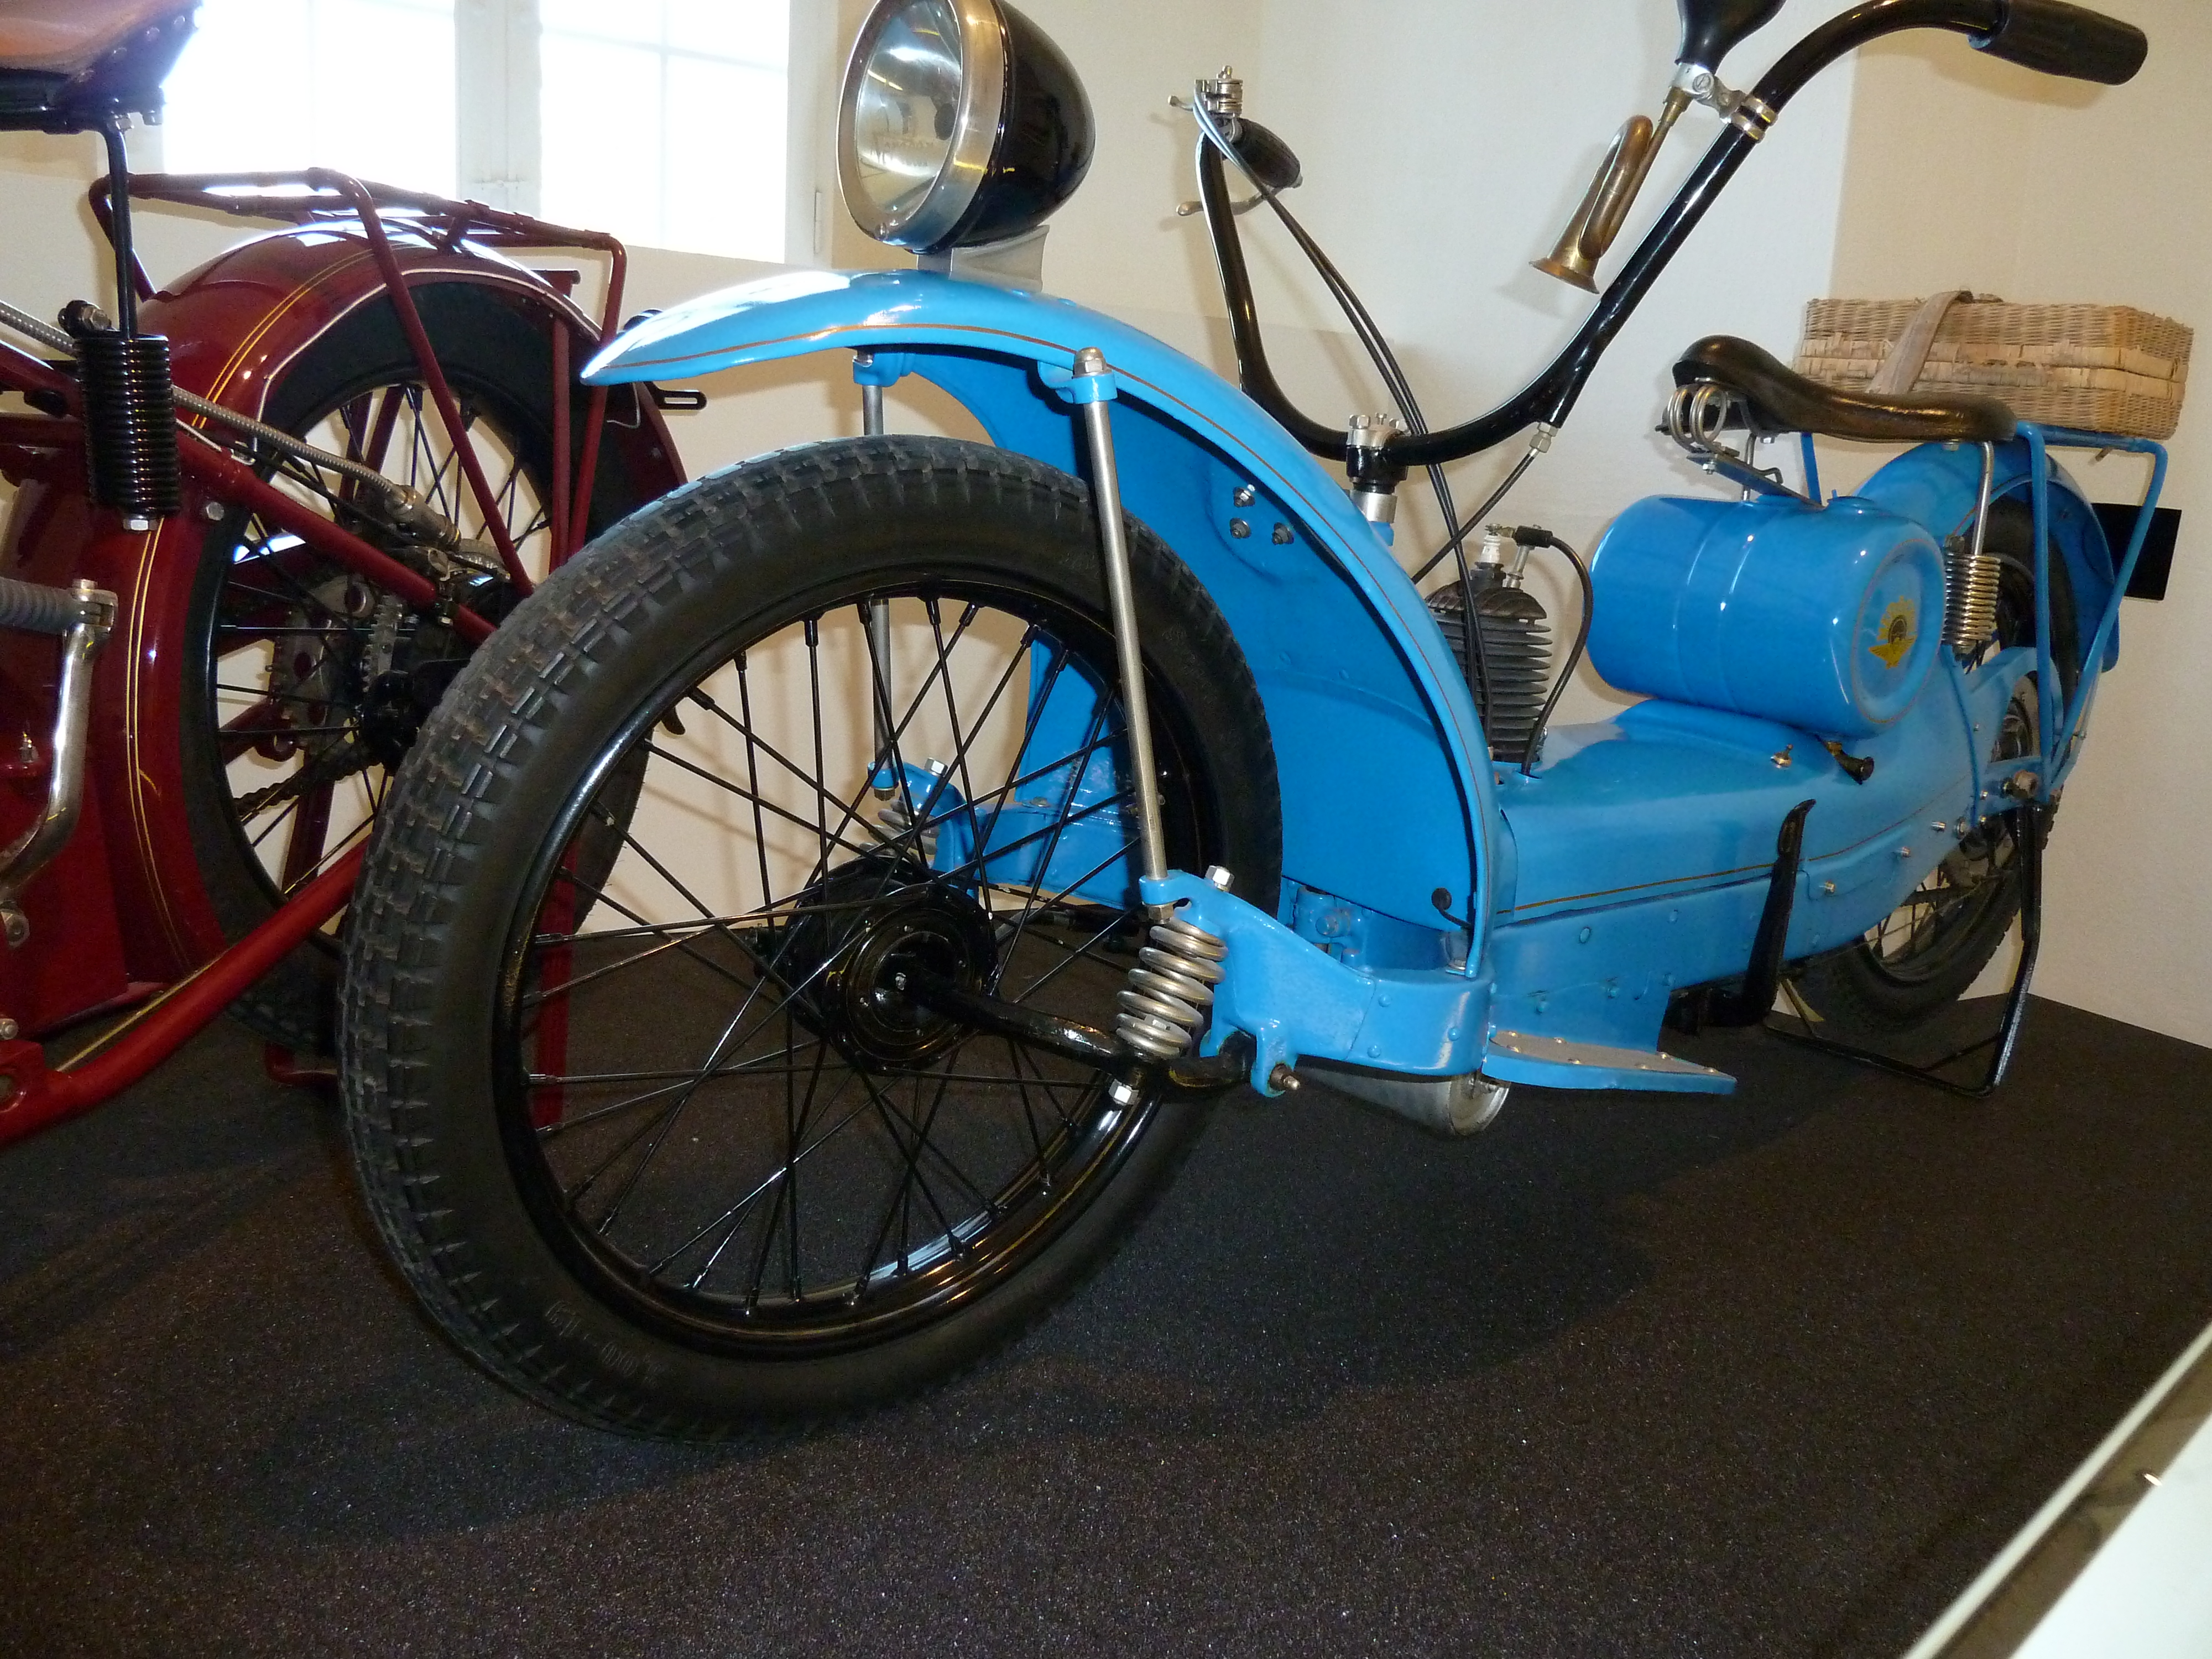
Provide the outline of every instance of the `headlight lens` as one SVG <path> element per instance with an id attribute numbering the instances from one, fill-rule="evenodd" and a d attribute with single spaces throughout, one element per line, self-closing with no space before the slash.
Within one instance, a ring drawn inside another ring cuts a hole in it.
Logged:
<path id="1" fill-rule="evenodd" d="M 1071 196 L 1087 169 L 1093 149 L 1091 108 L 1074 71 L 1051 41 L 1004 0 L 877 0 L 860 33 L 846 76 L 839 116 L 840 173 L 847 204 L 862 229 L 875 239 L 927 255 L 1014 238 L 1033 229 Z"/>
<path id="2" fill-rule="evenodd" d="M 852 111 L 853 148 L 862 195 L 884 223 L 909 219 L 939 179 L 951 155 L 962 91 L 963 58 L 958 19 L 948 0 L 912 0 L 893 14 L 859 68 Z"/>

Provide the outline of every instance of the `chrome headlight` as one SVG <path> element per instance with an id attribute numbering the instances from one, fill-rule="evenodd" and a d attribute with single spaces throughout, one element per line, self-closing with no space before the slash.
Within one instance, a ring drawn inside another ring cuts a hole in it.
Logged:
<path id="1" fill-rule="evenodd" d="M 1068 60 L 1033 24 L 1000 0 L 878 0 L 860 30 L 845 77 L 839 120 L 840 176 L 847 205 L 861 228 L 878 240 L 924 254 L 1007 240 L 1034 229 L 1075 191 L 1092 160 L 1095 137 L 1087 98 Z"/>

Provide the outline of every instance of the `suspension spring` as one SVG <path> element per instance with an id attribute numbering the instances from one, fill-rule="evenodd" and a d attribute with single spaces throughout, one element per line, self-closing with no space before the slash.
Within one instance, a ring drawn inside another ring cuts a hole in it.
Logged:
<path id="1" fill-rule="evenodd" d="M 1188 921 L 1173 916 L 1155 924 L 1120 996 L 1116 1030 L 1123 1043 L 1136 1054 L 1162 1061 L 1176 1060 L 1187 1053 L 1206 1024 L 1213 1000 L 1213 988 L 1224 976 L 1225 943 Z"/>
<path id="2" fill-rule="evenodd" d="M 78 331 L 76 340 L 86 434 L 88 494 L 94 502 L 133 518 L 173 515 L 182 506 L 168 340 L 158 336 L 126 336 L 117 330 Z"/>
<path id="3" fill-rule="evenodd" d="M 1953 536 L 1946 544 L 1947 577 L 1945 641 L 1961 657 L 1975 653 L 1996 631 L 2000 578 L 2000 561 L 1975 550 L 1975 543 L 1963 536 Z"/>

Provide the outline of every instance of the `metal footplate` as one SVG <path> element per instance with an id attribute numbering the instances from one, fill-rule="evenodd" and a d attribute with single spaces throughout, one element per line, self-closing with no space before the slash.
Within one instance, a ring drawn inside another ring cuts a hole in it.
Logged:
<path id="1" fill-rule="evenodd" d="M 1620 1089 L 1682 1092 L 1730 1093 L 1736 1083 L 1731 1075 L 1664 1054 L 1498 1029 L 1491 1034 L 1481 1068 L 1484 1076 L 1500 1081 L 1576 1090 Z"/>

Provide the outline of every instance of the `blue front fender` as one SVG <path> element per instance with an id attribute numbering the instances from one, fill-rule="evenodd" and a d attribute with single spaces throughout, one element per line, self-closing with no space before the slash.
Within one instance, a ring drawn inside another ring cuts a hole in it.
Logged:
<path id="1" fill-rule="evenodd" d="M 1114 428 L 1126 507 L 1176 550 L 1224 613 L 1248 659 L 1271 724 L 1282 791 L 1285 878 L 1428 928 L 1441 928 L 1435 895 L 1484 930 L 1504 895 L 1462 911 L 1470 891 L 1492 888 L 1492 781 L 1480 723 L 1462 675 L 1417 591 L 1338 484 L 1255 404 L 1203 366 L 1147 335 L 1069 302 L 911 271 L 857 274 L 795 272 L 713 295 L 652 317 L 617 338 L 586 371 L 592 384 L 695 377 L 723 368 L 830 349 L 872 351 L 879 380 L 911 371 L 940 386 L 969 410 L 994 442 L 1077 475 L 1087 472 L 1074 410 L 1060 394 L 1081 348 L 1102 349 L 1115 381 Z M 1467 960 L 1483 961 L 1480 935 Z"/>

